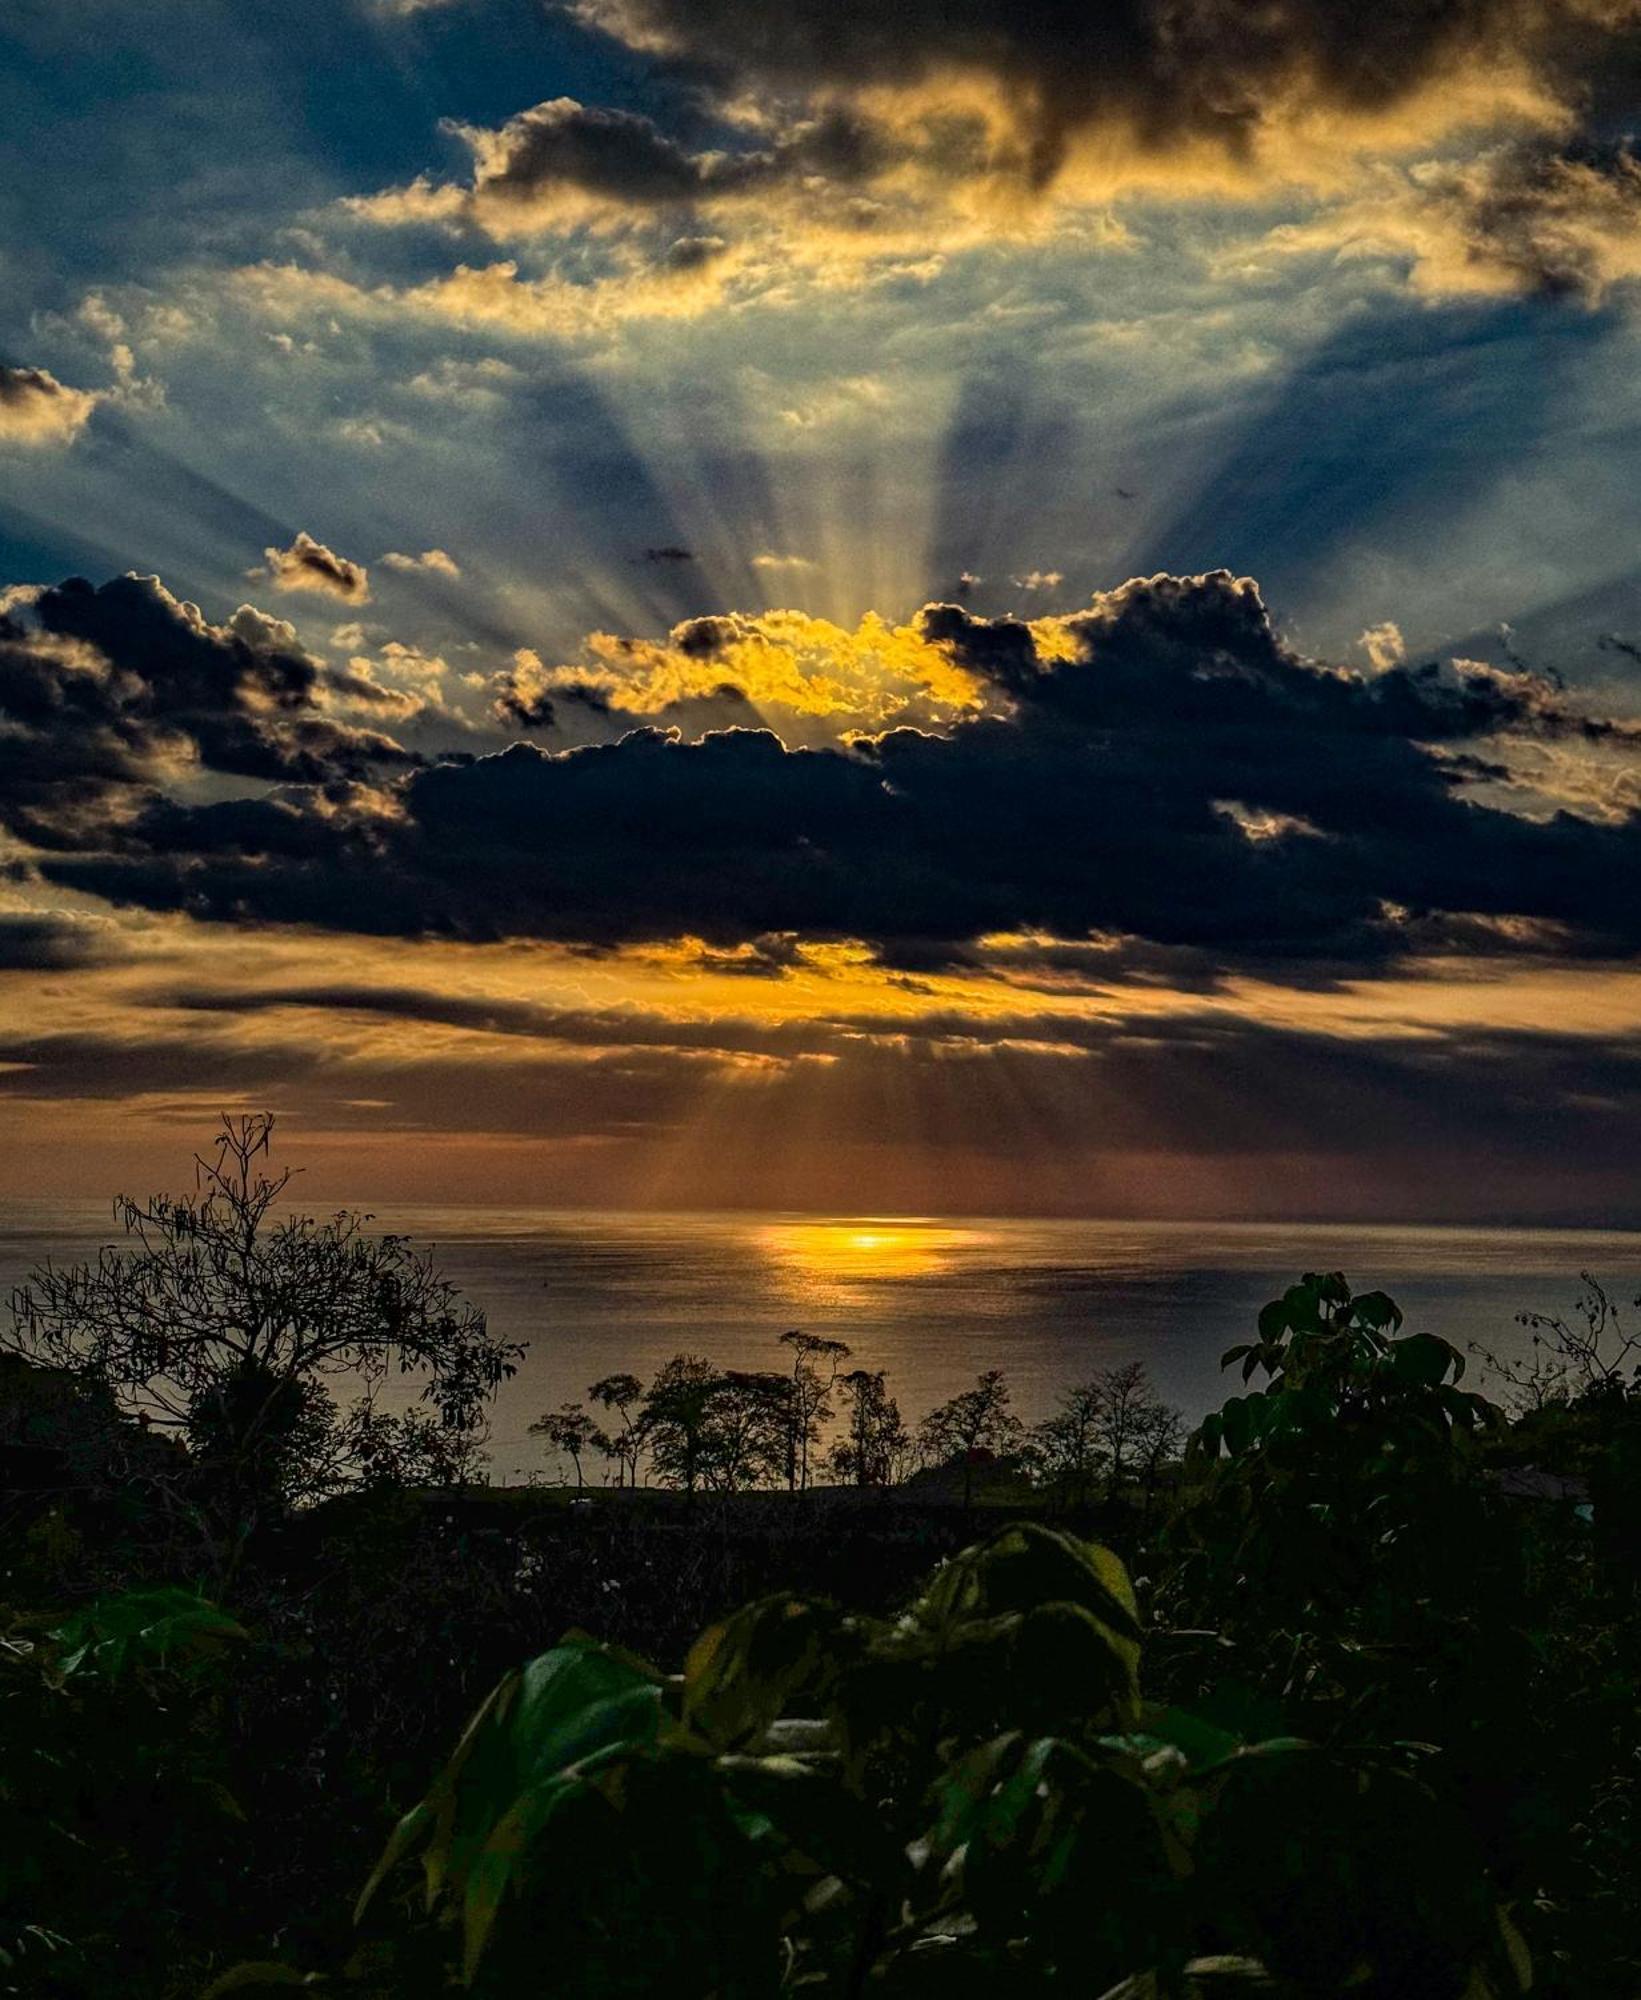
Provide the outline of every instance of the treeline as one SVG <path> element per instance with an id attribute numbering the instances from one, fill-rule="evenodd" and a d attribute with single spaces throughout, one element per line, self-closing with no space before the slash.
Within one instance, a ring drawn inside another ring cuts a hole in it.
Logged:
<path id="1" fill-rule="evenodd" d="M 1184 1416 L 1155 1395 L 1142 1364 L 1106 1368 L 1061 1394 L 1055 1414 L 1029 1429 L 1013 1411 L 1011 1387 L 1002 1369 L 983 1370 L 973 1384 L 907 1427 L 884 1370 L 845 1367 L 853 1355 L 845 1342 L 793 1330 L 779 1337 L 793 1359 L 786 1370 L 721 1370 L 704 1358 L 680 1353 L 646 1386 L 635 1374 L 614 1373 L 590 1385 L 586 1396 L 605 1416 L 600 1423 L 582 1403 L 566 1402 L 529 1426 L 583 1486 L 589 1464 L 603 1467 L 605 1483 L 627 1488 L 648 1480 L 683 1490 L 731 1493 L 769 1486 L 797 1492 L 826 1481 L 854 1487 L 891 1487 L 933 1470 L 954 1468 L 967 1504 L 977 1473 L 993 1470 L 1059 1489 L 1074 1503 L 1120 1492 L 1135 1479 L 1150 1490 L 1185 1438 Z"/>

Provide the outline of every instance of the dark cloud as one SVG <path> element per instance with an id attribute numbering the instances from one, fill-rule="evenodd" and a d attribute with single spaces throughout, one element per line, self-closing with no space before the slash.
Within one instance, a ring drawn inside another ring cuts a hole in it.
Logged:
<path id="1" fill-rule="evenodd" d="M 0 971 L 64 971 L 113 962 L 126 955 L 116 924 L 108 919 L 70 915 L 61 911 L 0 911 Z"/>
<path id="2" fill-rule="evenodd" d="M 1570 92 L 1609 58 L 1607 30 L 1635 29 L 1636 11 L 1621 0 L 1393 0 L 1374 8 L 1346 0 L 1302 0 L 1258 11 L 1222 0 L 1121 0 L 1106 6 L 1063 0 L 778 0 L 581 0 L 572 11 L 630 43 L 686 64 L 729 96 L 753 83 L 828 102 L 870 86 L 912 86 L 953 74 L 991 81 L 1020 128 L 1020 171 L 1037 186 L 1053 180 L 1075 135 L 1096 129 L 1119 136 L 1142 153 L 1164 154 L 1206 140 L 1234 159 L 1245 159 L 1294 106 L 1368 118 L 1396 110 L 1431 87 L 1510 68 L 1533 71 L 1552 89 Z"/>
<path id="3" fill-rule="evenodd" d="M 104 830 L 144 802 L 153 786 L 194 766 L 241 779 L 322 787 L 417 761 L 389 736 L 343 723 L 324 711 L 331 677 L 300 645 L 291 627 L 244 606 L 223 626 L 212 626 L 193 605 L 178 601 L 155 579 L 129 575 L 96 587 L 78 578 L 20 600 L 0 616 L 0 822 L 47 845 L 80 840 L 87 816 Z"/>
<path id="4" fill-rule="evenodd" d="M 496 133 L 483 135 L 479 185 L 486 197 L 504 201 L 534 200 L 550 188 L 569 187 L 616 202 L 650 204 L 687 201 L 712 190 L 729 190 L 755 176 L 768 161 L 764 155 L 735 158 L 718 153 L 694 154 L 660 131 L 650 118 L 625 110 L 585 105 L 563 96 L 520 113 Z"/>
<path id="5" fill-rule="evenodd" d="M 817 173 L 859 179 L 881 158 L 881 147 L 860 122 L 840 112 L 797 120 L 767 147 L 691 150 L 640 113 L 560 97 L 525 110 L 494 131 L 452 126 L 472 147 L 477 161 L 470 210 L 490 227 L 524 219 L 569 193 L 619 206 L 654 209 L 761 191 L 775 183 Z M 676 244 L 666 261 L 681 269 L 707 262 L 724 247 L 718 239 L 703 234 Z"/>
<path id="6" fill-rule="evenodd" d="M 653 564 L 670 564 L 689 563 L 695 560 L 693 551 L 680 545 L 661 545 L 648 547 L 644 553 L 644 560 Z"/>
<path id="7" fill-rule="evenodd" d="M 514 667 L 502 673 L 494 683 L 497 689 L 491 710 L 501 724 L 526 729 L 553 727 L 556 715 L 554 696 L 539 669 L 529 670 Z"/>
<path id="8" fill-rule="evenodd" d="M 995 687 L 1002 712 L 956 723 L 943 735 L 904 728 L 841 748 L 787 750 L 774 735 L 739 727 L 693 741 L 657 728 L 555 755 L 520 743 L 498 756 L 413 770 L 390 786 L 334 783 L 211 807 L 159 800 L 43 863 L 48 879 L 126 902 L 229 921 L 289 920 L 360 932 L 490 939 L 523 934 L 598 947 L 695 935 L 720 952 L 772 936 L 863 939 L 908 973 L 965 961 L 979 938 L 1028 932 L 1070 941 L 1117 935 L 1192 953 L 1199 981 L 1215 967 L 1372 969 L 1444 936 L 1458 948 L 1641 952 L 1641 820 L 1595 823 L 1562 810 L 1535 820 L 1471 796 L 1476 772 L 1503 771 L 1498 745 L 1551 738 L 1631 756 L 1635 729 L 1583 716 L 1547 681 L 1488 668 L 1408 666 L 1366 675 L 1307 662 L 1281 640 L 1253 583 L 1222 574 L 1136 580 L 1053 626 L 1055 657 L 1043 657 L 1034 628 L 941 605 L 923 611 L 922 631 Z"/>

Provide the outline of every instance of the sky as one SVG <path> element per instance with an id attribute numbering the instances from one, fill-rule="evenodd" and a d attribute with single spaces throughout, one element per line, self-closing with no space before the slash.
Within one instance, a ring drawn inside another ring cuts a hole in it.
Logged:
<path id="1" fill-rule="evenodd" d="M 175 1183 L 221 1111 L 271 1109 L 312 1199 L 953 1214 L 1641 1223 L 1641 1097 L 1641 0 L 1083 0 L 10 0 L 0 43 L 0 1196 L 62 1198 Z"/>

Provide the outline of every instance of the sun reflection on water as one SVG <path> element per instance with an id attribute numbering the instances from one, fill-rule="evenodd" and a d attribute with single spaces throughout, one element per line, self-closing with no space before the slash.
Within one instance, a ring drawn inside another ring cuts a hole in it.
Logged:
<path id="1" fill-rule="evenodd" d="M 974 1249 L 987 1240 L 987 1231 L 914 1218 L 866 1218 L 768 1224 L 758 1231 L 759 1247 L 797 1282 L 821 1290 L 845 1291 L 862 1284 L 929 1277 L 946 1269 L 960 1253 Z"/>

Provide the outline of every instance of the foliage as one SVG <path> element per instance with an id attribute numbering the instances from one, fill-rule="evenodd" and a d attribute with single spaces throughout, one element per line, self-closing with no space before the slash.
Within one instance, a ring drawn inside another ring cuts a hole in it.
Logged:
<path id="1" fill-rule="evenodd" d="M 1453 1700 L 1468 1672 L 1467 1654 L 1452 1652 L 1448 1600 L 1457 1575 L 1492 1589 L 1490 1612 L 1497 1646 L 1510 1647 L 1515 1587 L 1481 1480 L 1478 1444 L 1501 1420 L 1493 1405 L 1458 1386 L 1465 1360 L 1450 1344 L 1429 1333 L 1401 1335 L 1402 1314 L 1382 1292 L 1353 1296 L 1342 1275 L 1313 1273 L 1262 1310 L 1256 1341 L 1234 1347 L 1223 1357 L 1246 1381 L 1263 1372 L 1267 1386 L 1231 1397 L 1202 1423 L 1187 1445 L 1185 1497 L 1169 1536 L 1179 1564 L 1173 1578 L 1174 1602 L 1238 1635 L 1253 1620 L 1249 1640 L 1261 1650 L 1254 1674 L 1268 1678 L 1282 1649 L 1293 1649 L 1281 1689 L 1289 1696 L 1300 1673 L 1313 1687 L 1388 1692 L 1387 1662 L 1417 1654 L 1425 1671 L 1447 1658 Z"/>
<path id="2" fill-rule="evenodd" d="M 374 1412 L 373 1394 L 392 1370 L 422 1377 L 422 1396 L 447 1431 L 470 1436 L 519 1352 L 489 1334 L 483 1313 L 463 1302 L 430 1260 L 401 1237 L 369 1235 L 362 1214 L 277 1216 L 292 1176 L 264 1170 L 275 1121 L 262 1116 L 225 1119 L 212 1158 L 199 1157 L 194 1195 L 115 1202 L 128 1245 L 104 1249 L 94 1263 L 41 1267 L 13 1296 L 13 1328 L 0 1336 L 0 1348 L 109 1395 L 144 1426 L 171 1432 L 188 1443 L 187 1502 L 230 1568 L 245 1537 L 284 1509 L 335 1489 L 387 1444 L 395 1422 Z M 339 1420 L 327 1384 L 340 1377 L 365 1387 L 365 1399 L 350 1421 Z"/>
<path id="3" fill-rule="evenodd" d="M 101 1599 L 48 1628 L 14 1618 L 0 1634 L 0 1992 L 99 1996 L 122 1990 L 121 1965 L 166 1961 L 189 1930 L 210 1922 L 232 1890 L 221 1861 L 240 1810 L 225 1785 L 226 1759 L 220 1724 L 220 1684 L 228 1650 L 246 1639 L 243 1628 L 192 1591 L 153 1589 Z"/>
<path id="4" fill-rule="evenodd" d="M 1109 1551 L 1033 1524 L 1014 1524 L 944 1567 L 897 1620 L 873 1621 L 788 1593 L 752 1604 L 700 1637 L 677 1680 L 577 1635 L 505 1679 L 476 1714 L 428 1796 L 402 1820 L 360 1899 L 363 1910 L 419 1851 L 425 1908 L 459 1927 L 463 1981 L 497 1995 L 525 1990 L 550 1941 L 562 1994 L 769 1994 L 799 1984 L 819 1994 L 1011 1991 L 1198 1993 L 1226 1973 L 1285 1992 L 1482 1997 L 1523 1991 L 1527 1967 L 1518 1936 L 1489 1890 L 1471 1845 L 1400 1758 L 1335 1756 L 1289 1738 L 1247 1743 L 1201 1719 L 1142 1701 L 1138 1609 L 1124 1568 Z"/>
<path id="5" fill-rule="evenodd" d="M 617 1483 L 652 1488 L 577 1507 L 550 1493 L 459 1486 L 475 1441 L 426 1407 L 399 1418 L 365 1407 L 344 1447 L 322 1420 L 297 1457 L 346 1450 L 349 1490 L 324 1499 L 278 1473 L 278 1440 L 303 1440 L 304 1399 L 288 1396 L 260 1464 L 235 1446 L 265 1385 L 227 1375 L 173 1439 L 135 1424 L 97 1377 L 0 1362 L 0 1463 L 10 1484 L 2 1587 L 51 1610 L 0 1616 L 0 1993 L 168 2000 L 304 1983 L 370 2000 L 432 2000 L 468 1973 L 478 1994 L 640 1995 L 1076 1993 L 1130 2000 L 1229 1992 L 1503 2000 L 1531 1974 L 1537 2000 L 1630 2000 L 1641 1984 L 1635 1698 L 1641 1679 L 1641 1424 L 1631 1392 L 1552 1394 L 1511 1423 L 1471 1390 L 1452 1346 L 1404 1327 L 1392 1301 L 1321 1274 L 1292 1287 L 1226 1361 L 1244 1380 L 1165 1473 L 1174 1422 L 1138 1369 L 1103 1370 L 1031 1439 L 1045 1487 L 999 1490 L 795 1493 L 822 1466 L 851 1489 L 897 1479 L 910 1449 L 885 1375 L 787 1340 L 791 1368 L 733 1372 L 681 1355 L 650 1383 L 608 1376 L 564 1412 L 609 1439 Z M 265 1508 L 224 1615 L 196 1592 L 163 1509 L 216 1471 L 221 1436 Z M 1005 1379 L 994 1370 L 923 1432 L 931 1454 L 965 1463 L 1020 1445 Z M 798 1439 L 807 1370 L 836 1415 L 827 1456 Z M 1094 1530 L 1134 1558 L 1135 1585 L 1113 1554 L 1027 1518 L 1034 1509 Z M 347 1907 L 392 1820 L 403 1821 L 353 1930 Z M 425 1774 L 501 1675 L 431 1790 Z"/>
<path id="6" fill-rule="evenodd" d="M 638 1427 L 657 1478 L 692 1493 L 701 1488 L 732 1493 L 785 1475 L 793 1453 L 791 1427 L 792 1393 L 789 1377 L 772 1371 L 721 1371 L 700 1357 L 680 1355 L 665 1365 L 645 1393 Z"/>

